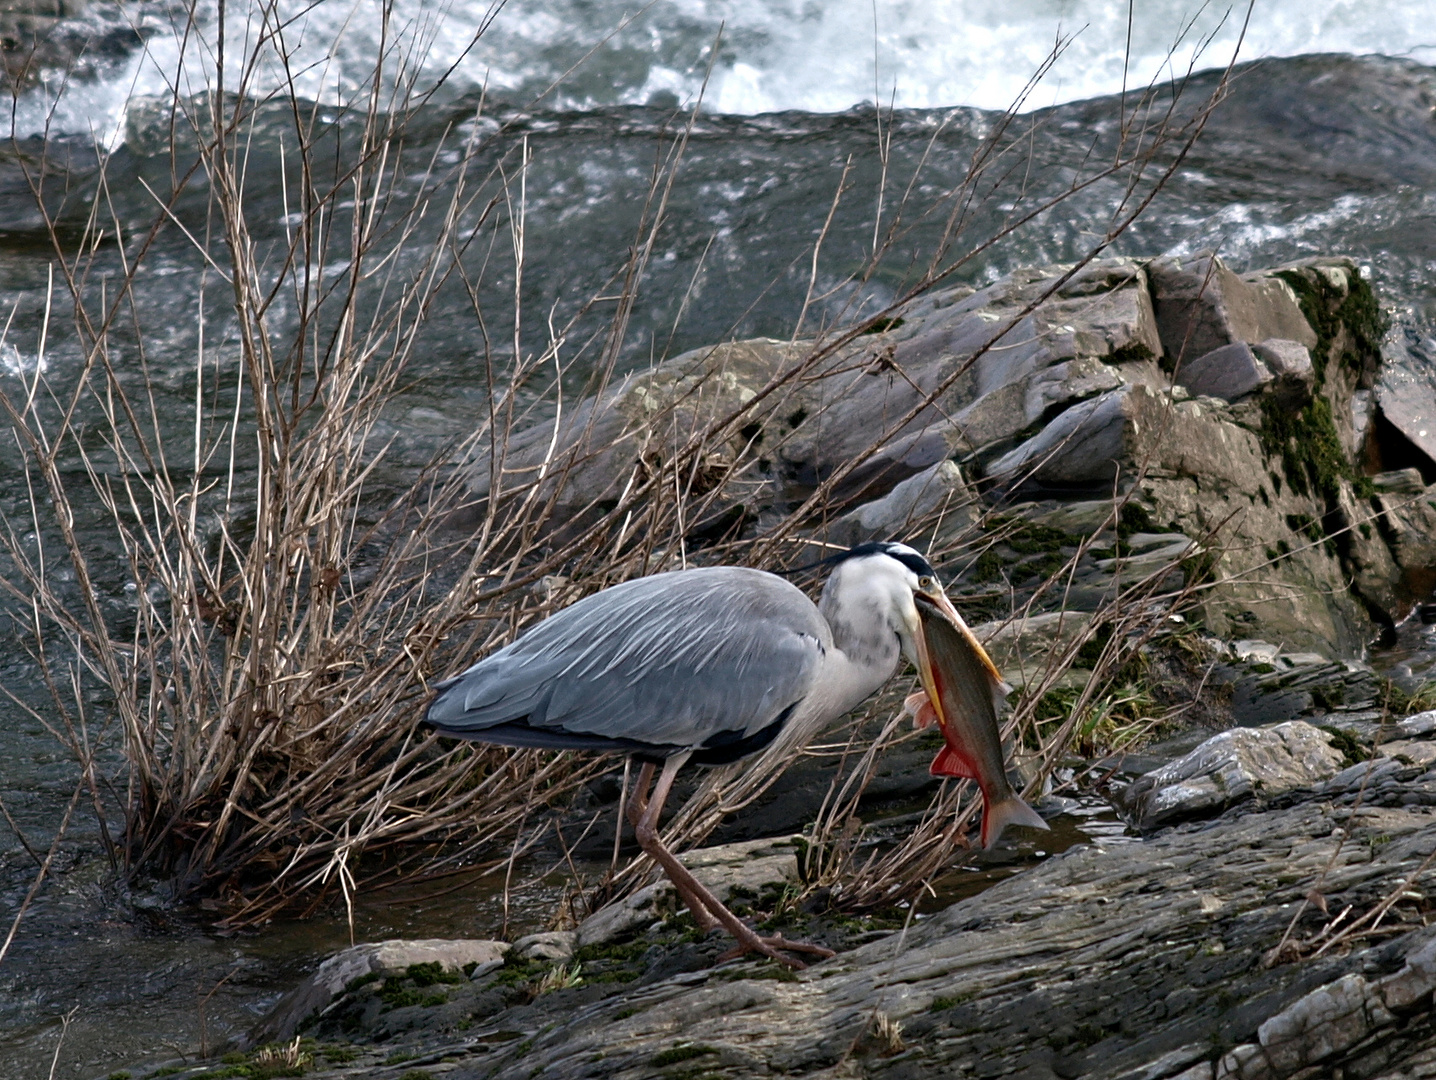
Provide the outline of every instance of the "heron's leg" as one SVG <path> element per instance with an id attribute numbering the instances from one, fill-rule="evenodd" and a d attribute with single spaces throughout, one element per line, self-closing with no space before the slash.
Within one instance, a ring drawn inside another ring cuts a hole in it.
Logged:
<path id="1" fill-rule="evenodd" d="M 648 805 L 648 796 L 655 769 L 654 765 L 650 762 L 645 762 L 642 766 L 635 782 L 634 789 L 626 811 L 629 822 L 635 829 Z"/>
<path id="2" fill-rule="evenodd" d="M 655 769 L 653 763 L 644 763 L 635 786 L 634 797 L 629 803 L 628 818 L 636 833 L 640 822 L 649 807 L 649 788 Z M 683 902 L 689 907 L 699 928 L 705 933 L 720 924 L 719 920 L 711 913 L 703 902 L 670 875 L 670 879 Z M 668 791 L 664 788 L 654 818 L 655 827 Z"/>
<path id="3" fill-rule="evenodd" d="M 795 945 L 779 937 L 766 939 L 744 924 L 705 887 L 692 874 L 659 839 L 657 825 L 663 806 L 676 774 L 689 757 L 686 752 L 669 758 L 666 762 L 648 805 L 635 830 L 640 847 L 660 864 L 681 894 L 694 896 L 738 942 L 738 953 L 757 952 L 791 967 L 802 969 L 807 965 L 784 955 L 778 950 L 796 948 L 829 956 L 834 953 L 819 946 Z"/>
<path id="4" fill-rule="evenodd" d="M 637 833 L 638 826 L 649 806 L 649 788 L 656 768 L 650 761 L 643 764 L 636 781 L 632 797 L 629 801 L 626 812 L 629 821 Z M 705 933 L 720 924 L 699 898 L 669 876 L 683 902 L 689 907 L 699 928 Z M 661 815 L 662 805 L 661 801 L 657 811 Z M 666 789 L 662 795 L 666 799 Z"/>

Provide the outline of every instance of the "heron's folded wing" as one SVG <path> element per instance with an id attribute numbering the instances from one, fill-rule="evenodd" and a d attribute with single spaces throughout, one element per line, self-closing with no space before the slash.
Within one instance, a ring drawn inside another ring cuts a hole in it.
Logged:
<path id="1" fill-rule="evenodd" d="M 735 568 L 714 568 L 647 577 L 598 593 L 544 621 L 511 645 L 485 659 L 455 680 L 430 709 L 430 719 L 446 729 L 474 732 L 522 718 L 529 727 L 636 741 L 657 746 L 695 746 L 721 732 L 756 733 L 808 693 L 828 640 L 827 628 L 813 604 L 796 587 L 771 575 Z"/>

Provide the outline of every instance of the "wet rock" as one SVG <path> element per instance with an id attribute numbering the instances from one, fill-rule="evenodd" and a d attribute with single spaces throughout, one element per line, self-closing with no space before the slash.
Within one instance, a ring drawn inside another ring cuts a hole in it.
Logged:
<path id="1" fill-rule="evenodd" d="M 1261 389 L 1274 381 L 1274 374 L 1246 343 L 1239 341 L 1213 350 L 1179 366 L 1175 376 L 1192 394 L 1216 397 L 1231 402 Z"/>
<path id="2" fill-rule="evenodd" d="M 614 509 L 653 469 L 704 448 L 693 490 L 712 502 L 688 521 L 696 542 L 721 531 L 750 532 L 806 499 L 817 484 L 832 483 L 826 521 L 812 521 L 811 539 L 840 544 L 912 534 L 922 518 L 943 520 L 932 537 L 948 541 L 975 522 L 982 504 L 1054 529 L 1075 537 L 1067 552 L 1045 538 L 974 555 L 955 588 L 987 614 L 1024 605 L 1042 579 L 1096 529 L 1182 535 L 1194 544 L 1159 584 L 1173 590 L 1202 576 L 1196 613 L 1210 632 L 1224 639 L 1259 637 L 1330 658 L 1355 656 L 1436 584 L 1436 497 L 1402 488 L 1371 492 L 1359 478 L 1388 428 L 1372 418 L 1380 312 L 1374 296 L 1349 258 L 1318 258 L 1237 277 L 1210 253 L 1185 260 L 1095 262 L 1060 285 L 1063 267 L 1024 268 L 980 290 L 952 289 L 919 299 L 881 333 L 858 335 L 830 353 L 813 353 L 813 343 L 756 339 L 697 350 L 627 377 L 600 398 L 587 399 L 512 438 L 500 477 L 484 459 L 472 463 L 472 487 L 479 497 L 536 483 L 568 529 Z M 1177 552 L 1100 551 L 1083 554 L 1070 585 L 1038 602 L 1092 611 Z M 1128 504 L 1123 521 L 1111 520 L 1114 495 Z M 1162 369 L 1181 353 L 1177 386 Z"/>
<path id="3" fill-rule="evenodd" d="M 618 499 L 625 484 L 644 461 L 666 460 L 711 426 L 743 408 L 761 388 L 790 368 L 805 351 L 805 344 L 756 339 L 693 350 L 648 371 L 627 376 L 601 397 L 583 399 L 557 421 L 549 420 L 518 432 L 508 445 L 502 477 L 494 475 L 488 459 L 477 461 L 471 469 L 471 488 L 480 498 L 493 493 L 497 482 L 506 491 L 534 484 L 557 501 L 560 519 Z M 753 449 L 762 428 L 755 432 L 730 431 L 726 439 L 710 446 L 710 469 L 723 469 Z M 760 424 L 781 413 L 774 423 L 793 426 L 809 404 L 800 392 L 774 395 L 755 416 Z M 728 497 L 732 503 L 760 506 L 772 501 L 768 477 L 739 482 Z"/>
<path id="4" fill-rule="evenodd" d="M 1367 1044 L 1387 1041 L 1381 1036 L 1407 1024 L 1412 1008 L 1426 1006 L 1436 984 L 1436 940 L 1417 940 L 1404 958 L 1405 964 L 1395 973 L 1373 980 L 1352 972 L 1306 994 L 1258 1026 L 1256 1042 L 1237 1046 L 1219 1061 L 1215 1077 L 1237 1080 L 1272 1080 L 1291 1076 L 1326 1075 L 1325 1069 Z M 1402 1069 L 1388 1076 L 1421 1075 Z M 1429 1047 L 1419 1058 L 1430 1061 Z M 1395 1055 L 1382 1054 L 1389 1062 Z"/>
<path id="5" fill-rule="evenodd" d="M 1278 338 L 1271 338 L 1258 343 L 1252 347 L 1254 354 L 1275 376 L 1277 384 L 1274 389 L 1284 402 L 1299 406 L 1309 399 L 1315 386 L 1315 372 L 1308 346 L 1302 342 Z"/>
<path id="6" fill-rule="evenodd" d="M 680 854 L 679 859 L 721 901 L 726 901 L 736 889 L 756 894 L 766 887 L 779 886 L 799 879 L 798 852 L 803 838 L 792 836 L 748 841 L 691 850 Z M 614 941 L 659 918 L 664 907 L 675 894 L 667 878 L 660 879 L 590 915 L 576 930 L 576 945 L 583 947 Z"/>
<path id="7" fill-rule="evenodd" d="M 1268 798 L 1330 778 L 1340 770 L 1344 755 L 1330 744 L 1329 736 L 1304 721 L 1291 721 L 1269 729 L 1233 729 L 1214 736 L 1183 757 L 1141 777 L 1121 792 L 1120 803 L 1136 825 L 1147 830 L 1184 818 L 1219 812 L 1232 804 L 1253 798 Z"/>
<path id="8" fill-rule="evenodd" d="M 1112 525 L 1116 518 L 1112 499 L 1098 499 L 1061 503 L 1035 504 L 1029 507 L 1014 508 L 1014 512 L 1036 523 L 1060 530 L 1077 537 L 1095 536 L 1101 530 Z"/>
<path id="9" fill-rule="evenodd" d="M 358 981 L 403 974 L 413 965 L 436 965 L 444 972 L 461 972 L 468 965 L 487 965 L 502 961 L 511 946 L 499 941 L 430 939 L 426 940 L 395 940 L 353 946 L 324 961 L 314 973 L 294 990 L 284 996 L 248 1034 L 240 1045 L 251 1046 L 290 1039 L 297 1029 L 312 1017 L 322 1013 L 351 986 Z"/>
<path id="10" fill-rule="evenodd" d="M 1132 260 L 1110 260 L 1088 266 L 1029 315 L 1022 311 L 1052 287 L 1059 268 L 1024 269 L 939 311 L 919 325 L 909 324 L 890 344 L 891 353 L 859 366 L 863 374 L 824 379 L 811 384 L 815 400 L 808 416 L 778 452 L 790 474 L 801 482 L 817 481 L 879 442 L 884 450 L 849 482 L 855 487 L 881 475 L 888 486 L 948 455 L 970 452 L 1007 439 L 1044 418 L 1047 412 L 1121 382 L 1113 362 L 1155 355 L 1160 346 L 1144 274 Z M 940 400 L 905 426 L 883 435 L 889 424 L 921 404 L 922 395 L 946 385 Z"/>
<path id="11" fill-rule="evenodd" d="M 1039 679 L 1052 662 L 1088 629 L 1091 619 L 1089 614 L 1077 610 L 1023 616 L 981 624 L 971 628 L 1009 684 L 1019 687 Z M 1087 673 L 1076 669 L 1068 672 L 1066 685 L 1085 685 Z"/>
<path id="12" fill-rule="evenodd" d="M 1409 738 L 1428 737 L 1436 733 L 1436 710 L 1427 710 L 1407 717 L 1396 724 L 1395 729 L 1400 736 Z"/>
<path id="13" fill-rule="evenodd" d="M 584 399 L 557 421 L 540 422 L 511 438 L 500 477 L 486 457 L 471 463 L 470 486 L 479 498 L 534 482 L 557 501 L 561 517 L 615 502 L 640 463 L 668 460 L 720 420 L 742 416 L 711 448 L 710 473 L 744 465 L 741 483 L 723 499 L 751 513 L 789 499 L 877 448 L 838 488 L 839 498 L 873 498 L 948 457 L 1010 438 L 1070 403 L 1123 384 L 1122 367 L 1159 354 L 1160 342 L 1142 267 L 1132 260 L 1118 259 L 1091 264 L 1054 292 L 1060 267 L 1020 271 L 985 289 L 942 304 L 918 301 L 899 327 L 859 338 L 826 356 L 811 358 L 811 343 L 758 339 L 699 349 L 627 377 L 600 397 Z M 758 398 L 758 393 L 784 377 L 789 381 Z M 923 408 L 924 397 L 942 389 L 937 401 Z"/>
<path id="14" fill-rule="evenodd" d="M 1166 564 L 1179 561 L 1197 549 L 1196 543 L 1182 533 L 1151 534 L 1138 532 L 1129 535 L 1126 542 L 1128 554 L 1114 558 L 1097 560 L 1096 564 L 1100 569 L 1110 571 L 1120 567 L 1132 570 L 1137 574 L 1143 574 Z"/>
<path id="15" fill-rule="evenodd" d="M 1422 478 L 1420 471 L 1412 467 L 1380 473 L 1369 478 L 1371 484 L 1375 491 L 1383 494 L 1398 495 L 1425 495 L 1427 485 Z"/>
<path id="16" fill-rule="evenodd" d="M 1125 460 L 1126 434 L 1131 418 L 1131 400 L 1139 392 L 1151 393 L 1146 386 L 1111 391 L 1066 410 L 1036 435 L 990 464 L 986 470 L 989 477 L 1013 485 L 1030 482 L 1047 487 L 1089 487 L 1112 482 Z"/>
<path id="17" fill-rule="evenodd" d="M 1273 341 L 1291 341 L 1309 350 L 1318 344 L 1318 336 L 1302 312 L 1297 295 L 1289 282 L 1276 275 L 1279 271 L 1259 271 L 1242 277 L 1253 303 L 1258 331 L 1263 337 L 1263 344 L 1269 344 Z"/>
<path id="18" fill-rule="evenodd" d="M 513 953 L 520 958 L 528 960 L 541 960 L 565 963 L 572 959 L 574 953 L 578 946 L 578 934 L 573 931 L 549 931 L 527 935 L 516 940 L 512 946 Z"/>
<path id="19" fill-rule="evenodd" d="M 1315 653 L 1285 652 L 1275 645 L 1259 641 L 1238 641 L 1230 648 L 1236 663 L 1217 662 L 1212 675 L 1232 685 L 1230 713 L 1237 724 L 1248 727 L 1268 726 L 1304 716 L 1319 724 L 1348 728 L 1354 717 L 1376 704 L 1381 691 L 1371 667 L 1359 661 L 1333 661 Z"/>
<path id="20" fill-rule="evenodd" d="M 1184 363 L 1235 342 L 1252 342 L 1265 338 L 1260 323 L 1257 299 L 1252 290 L 1215 255 L 1209 252 L 1184 259 L 1159 259 L 1149 265 L 1148 270 L 1163 349 L 1167 356 Z M 1262 292 L 1264 304 L 1273 305 L 1281 303 L 1278 292 Z"/>
<path id="21" fill-rule="evenodd" d="M 1436 340 L 1406 329 L 1394 335 L 1383 345 L 1381 373 L 1375 388 L 1375 399 L 1382 417 L 1431 462 L 1436 462 Z"/>
<path id="22" fill-rule="evenodd" d="M 831 543 L 850 546 L 869 540 L 906 538 L 920 524 L 936 520 L 936 535 L 944 538 L 957 535 L 975 524 L 977 496 L 967 485 L 958 466 L 952 461 L 944 460 L 897 485 L 884 497 L 859 507 L 828 526 L 825 538 Z"/>
<path id="23" fill-rule="evenodd" d="M 1436 567 L 1436 488 L 1427 488 L 1420 482 L 1419 475 L 1413 477 L 1404 469 L 1400 474 L 1384 473 L 1380 477 L 1388 485 L 1398 486 L 1400 490 L 1378 488 L 1378 494 L 1374 501 L 1377 512 L 1377 522 L 1389 540 L 1392 555 L 1411 593 L 1419 600 L 1430 594 L 1431 583 L 1436 583 L 1432 570 Z M 1405 611 L 1396 611 L 1396 616 L 1404 615 Z"/>
<path id="24" fill-rule="evenodd" d="M 1405 764 L 1426 768 L 1436 762 L 1436 743 L 1425 739 L 1401 739 L 1379 744 L 1379 754 L 1397 760 Z"/>

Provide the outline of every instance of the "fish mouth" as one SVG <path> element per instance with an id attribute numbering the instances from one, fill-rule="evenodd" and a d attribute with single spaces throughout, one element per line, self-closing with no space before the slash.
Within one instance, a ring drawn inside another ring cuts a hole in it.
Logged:
<path id="1" fill-rule="evenodd" d="M 945 594 L 934 595 L 915 591 L 913 595 L 914 602 L 920 617 L 920 626 L 924 619 L 939 618 L 961 633 L 966 633 L 966 626 L 955 608 Z"/>

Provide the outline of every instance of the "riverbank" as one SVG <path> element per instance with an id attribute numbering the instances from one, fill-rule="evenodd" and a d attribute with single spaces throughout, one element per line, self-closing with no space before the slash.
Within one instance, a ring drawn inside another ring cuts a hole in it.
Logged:
<path id="1" fill-rule="evenodd" d="M 722 935 L 695 940 L 678 917 L 633 924 L 612 937 L 545 935 L 478 955 L 475 943 L 452 943 L 447 964 L 443 952 L 407 953 L 345 983 L 290 1043 L 291 1073 L 281 1070 L 281 1049 L 239 1051 L 205 1064 L 177 1060 L 131 1071 L 134 1077 L 270 1076 L 443 1078 L 757 1076 L 779 1073 L 838 1077 L 1039 1076 L 1210 1080 L 1214 1077 L 1413 1076 L 1436 1059 L 1430 992 L 1436 985 L 1436 931 L 1427 928 L 1436 837 L 1436 714 L 1413 720 L 1371 760 L 1342 768 L 1339 751 L 1324 780 L 1241 799 L 1233 806 L 1136 839 L 1099 841 L 1056 855 L 969 899 L 904 922 L 872 923 L 795 911 L 783 925 L 846 947 L 840 955 L 796 974 L 768 962 L 716 962 Z"/>

